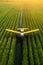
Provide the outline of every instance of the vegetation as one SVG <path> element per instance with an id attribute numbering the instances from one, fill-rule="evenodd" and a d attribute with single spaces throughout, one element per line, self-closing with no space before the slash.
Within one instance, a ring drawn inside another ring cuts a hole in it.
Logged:
<path id="1" fill-rule="evenodd" d="M 34 29 L 39 28 L 39 32 L 37 32 L 29 34 L 27 38 L 25 36 L 23 40 L 22 51 L 22 65 L 43 65 L 43 10 L 42 9 L 38 9 L 35 11 L 36 10 L 32 10 L 24 8 L 23 10 L 22 23 L 22 27 L 28 27 L 30 31 L 31 30 Z M 20 16 L 20 8 L 13 6 L 12 6 L 8 4 L 9 5 L 5 4 L 1 5 L 0 3 L 0 65 L 15 65 L 15 64 L 17 57 L 15 60 L 15 56 L 19 54 L 16 54 L 16 46 L 18 43 L 16 41 L 16 37 L 14 33 L 12 33 L 6 32 L 6 28 L 10 29 L 14 29 L 12 30 L 17 29 L 18 26 L 19 28 Z"/>

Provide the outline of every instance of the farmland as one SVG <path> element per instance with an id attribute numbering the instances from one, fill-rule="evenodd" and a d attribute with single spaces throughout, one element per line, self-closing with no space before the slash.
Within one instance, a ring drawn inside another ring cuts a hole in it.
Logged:
<path id="1" fill-rule="evenodd" d="M 12 6 L 8 4 L 8 5 L 5 4 L 1 5 L 0 3 L 0 65 L 43 65 L 43 9 L 34 10 L 23 8 L 22 21 L 22 27 L 28 27 L 29 29 L 30 30 L 39 28 L 39 32 L 32 33 L 28 35 L 28 38 L 24 37 L 23 41 L 22 39 L 20 43 L 17 42 L 15 34 L 13 33 L 6 32 L 6 29 L 13 29 L 14 30 L 18 28 L 19 27 L 20 19 L 20 8 L 13 6 Z"/>

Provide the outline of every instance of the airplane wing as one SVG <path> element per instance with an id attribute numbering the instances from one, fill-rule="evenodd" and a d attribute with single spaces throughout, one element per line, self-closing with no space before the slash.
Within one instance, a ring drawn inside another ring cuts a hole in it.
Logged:
<path id="1" fill-rule="evenodd" d="M 6 31 L 11 32 L 18 34 L 20 34 L 20 32 L 8 29 L 6 29 Z"/>
<path id="2" fill-rule="evenodd" d="M 23 33 L 25 34 L 29 34 L 30 33 L 39 31 L 39 29 L 34 29 L 36 30 L 32 30 L 25 32 Z"/>

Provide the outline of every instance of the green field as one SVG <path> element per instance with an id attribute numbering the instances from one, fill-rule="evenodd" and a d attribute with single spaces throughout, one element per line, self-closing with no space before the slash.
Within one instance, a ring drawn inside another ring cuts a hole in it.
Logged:
<path id="1" fill-rule="evenodd" d="M 20 8 L 17 7 L 13 5 L 13 6 L 9 4 L 8 5 L 6 4 L 2 4 L 4 5 L 0 4 L 0 65 L 19 65 L 21 64 L 19 64 L 21 61 L 20 59 L 20 61 L 16 61 L 17 59 L 18 57 L 19 59 L 19 54 L 18 56 L 19 53 L 21 48 L 20 47 L 19 50 L 17 47 L 17 44 L 19 48 L 20 46 L 21 46 L 21 43 L 17 43 L 16 41 L 16 37 L 14 33 L 12 33 L 6 32 L 6 28 L 10 29 L 14 29 L 12 30 L 17 29 L 18 26 L 19 28 L 20 16 Z M 29 9 L 23 8 L 23 12 L 22 21 L 23 25 L 22 23 L 22 27 L 28 27 L 29 29 L 30 30 L 39 28 L 39 32 L 37 32 L 29 34 L 27 40 L 24 36 L 23 43 L 22 41 L 23 45 L 22 43 L 22 63 L 21 65 L 37 65 L 43 65 L 43 8 L 37 9 L 34 10 L 33 8 L 33 10 L 28 8 Z M 18 49 L 18 51 L 18 52 L 17 53 L 17 49 Z"/>

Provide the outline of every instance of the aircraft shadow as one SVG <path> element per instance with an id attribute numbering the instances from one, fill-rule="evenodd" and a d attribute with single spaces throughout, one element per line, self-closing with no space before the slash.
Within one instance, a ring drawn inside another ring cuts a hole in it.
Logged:
<path id="1" fill-rule="evenodd" d="M 23 47 L 22 49 L 23 45 L 23 39 L 21 39 L 21 37 L 16 36 L 16 46 L 15 57 L 15 65 L 22 65 L 22 58 L 23 54 L 22 56 Z"/>

